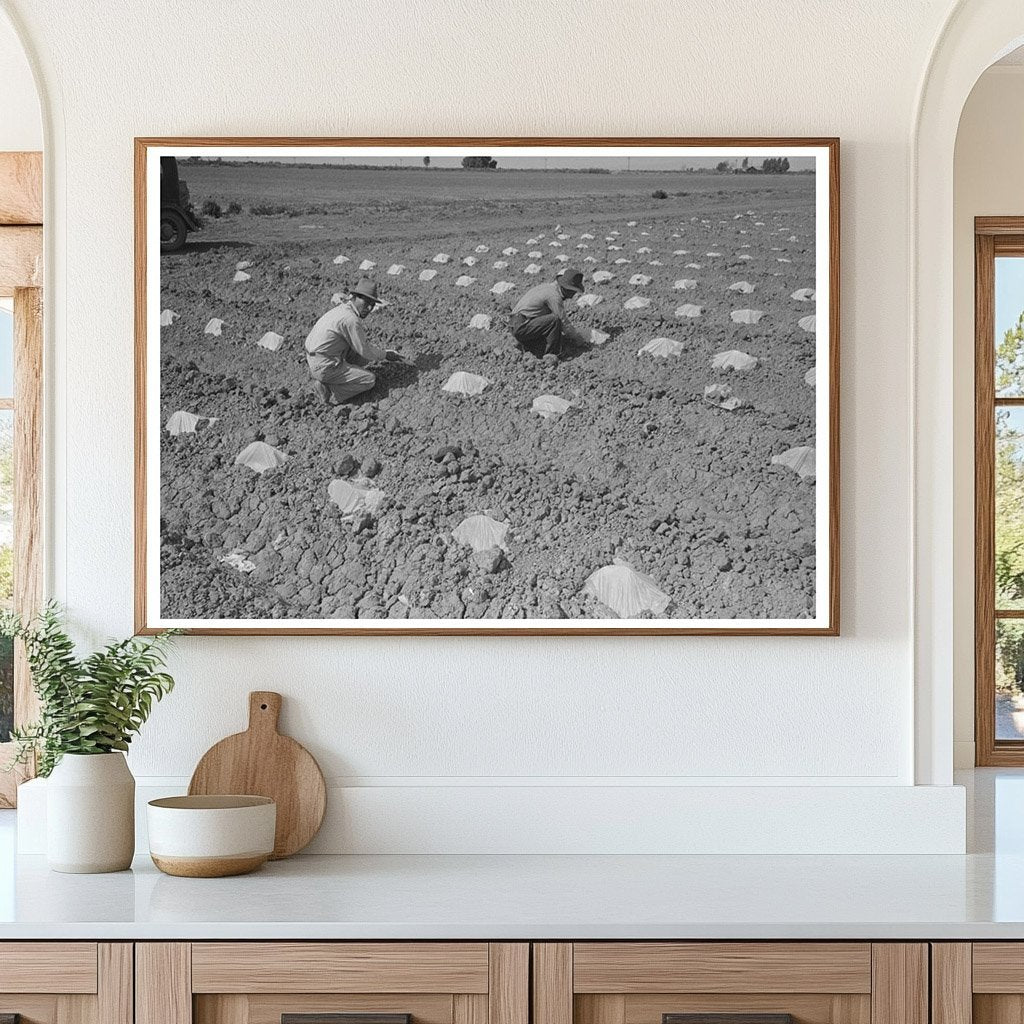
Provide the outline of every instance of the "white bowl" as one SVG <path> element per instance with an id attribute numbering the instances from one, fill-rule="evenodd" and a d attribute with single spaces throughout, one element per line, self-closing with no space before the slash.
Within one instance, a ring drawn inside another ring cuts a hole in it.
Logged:
<path id="1" fill-rule="evenodd" d="M 149 802 L 147 812 L 150 850 L 153 863 L 167 874 L 189 877 L 222 877 L 246 873 L 260 867 L 274 851 L 277 806 L 269 797 L 242 795 L 208 795 L 160 798 Z"/>

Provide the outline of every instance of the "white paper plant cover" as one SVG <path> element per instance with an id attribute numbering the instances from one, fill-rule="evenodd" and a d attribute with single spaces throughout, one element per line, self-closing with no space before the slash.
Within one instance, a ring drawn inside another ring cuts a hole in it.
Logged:
<path id="1" fill-rule="evenodd" d="M 814 446 L 803 446 L 790 449 L 783 453 L 772 457 L 771 461 L 772 465 L 781 465 L 793 470 L 802 478 L 814 477 L 816 473 L 816 454 Z"/>
<path id="2" fill-rule="evenodd" d="M 260 474 L 284 464 L 288 458 L 284 453 L 262 441 L 257 441 L 248 445 L 236 456 L 235 464 L 244 466 Z"/>
<path id="3" fill-rule="evenodd" d="M 428 281 L 433 279 L 436 275 L 438 271 L 431 269 L 423 269 L 418 276 L 420 281 Z"/>
<path id="4" fill-rule="evenodd" d="M 733 395 L 730 388 L 723 384 L 711 384 L 704 388 L 704 398 L 705 402 L 728 411 L 733 411 L 745 405 L 744 401 L 738 397 Z"/>
<path id="5" fill-rule="evenodd" d="M 487 314 L 479 313 L 472 316 L 469 326 L 470 328 L 480 330 L 489 331 L 491 326 L 491 318 Z"/>
<path id="6" fill-rule="evenodd" d="M 752 259 L 751 255 L 746 254 L 742 254 L 738 256 L 738 260 L 744 261 L 748 261 Z"/>
<path id="7" fill-rule="evenodd" d="M 804 374 L 804 383 L 812 387 L 816 387 L 816 368 L 812 367 Z"/>
<path id="8" fill-rule="evenodd" d="M 695 262 L 692 262 L 685 265 L 687 269 L 701 269 L 703 265 Z"/>
<path id="9" fill-rule="evenodd" d="M 733 323 L 750 325 L 757 324 L 764 314 L 763 311 L 751 309 L 743 309 L 739 310 L 735 310 L 730 313 L 730 317 Z"/>
<path id="10" fill-rule="evenodd" d="M 165 427 L 168 433 L 175 436 L 187 433 L 194 433 L 201 422 L 207 418 L 212 425 L 215 419 L 200 416 L 183 410 L 179 410 L 171 414 Z"/>
<path id="11" fill-rule="evenodd" d="M 502 270 L 508 268 L 508 261 L 504 260 L 498 260 L 493 263 L 492 267 L 495 269 Z"/>
<path id="12" fill-rule="evenodd" d="M 552 419 L 563 415 L 571 407 L 571 403 L 558 396 L 550 395 L 545 395 L 534 398 L 531 409 L 545 419 Z"/>
<path id="13" fill-rule="evenodd" d="M 543 253 L 538 250 L 534 250 L 527 253 L 528 257 L 532 259 L 538 259 L 543 257 Z"/>
<path id="14" fill-rule="evenodd" d="M 595 236 L 590 233 L 584 233 L 579 236 L 581 240 L 593 240 Z"/>
<path id="15" fill-rule="evenodd" d="M 344 515 L 352 515 L 365 511 L 377 511 L 384 497 L 384 492 L 380 490 L 363 488 L 342 479 L 334 479 L 327 487 L 329 500 L 335 504 Z"/>
<path id="16" fill-rule="evenodd" d="M 664 612 L 670 602 L 669 596 L 659 589 L 652 578 L 636 571 L 626 563 L 618 563 L 598 569 L 586 581 L 582 590 L 613 611 L 622 619 L 636 618 L 642 611 L 650 611 L 656 614 Z"/>
<path id="17" fill-rule="evenodd" d="M 712 367 L 716 369 L 723 369 L 743 372 L 754 368 L 757 364 L 758 360 L 748 354 L 738 350 L 729 350 L 715 355 L 712 360 Z"/>
<path id="18" fill-rule="evenodd" d="M 473 267 L 479 260 L 474 256 L 467 256 L 463 258 L 462 263 L 463 265 Z"/>
<path id="19" fill-rule="evenodd" d="M 558 254 L 555 258 L 556 262 L 565 263 L 569 261 L 569 256 L 562 254 Z"/>
<path id="20" fill-rule="evenodd" d="M 651 300 L 647 298 L 638 296 L 633 296 L 627 300 L 623 305 L 624 310 L 631 310 L 644 308 L 650 305 Z"/>
<path id="21" fill-rule="evenodd" d="M 594 272 L 592 275 L 592 280 L 596 283 L 601 283 L 609 281 L 614 278 L 614 274 L 609 271 L 600 270 Z"/>
<path id="22" fill-rule="evenodd" d="M 246 270 L 252 267 L 253 265 L 252 261 L 248 260 L 243 260 L 236 263 L 236 270 Z"/>
<path id="23" fill-rule="evenodd" d="M 603 296 L 593 293 L 585 293 L 578 296 L 576 300 L 576 304 L 581 307 L 590 307 L 595 306 L 603 300 Z"/>
<path id="24" fill-rule="evenodd" d="M 589 334 L 589 342 L 594 345 L 602 345 L 610 339 L 610 334 L 599 330 L 596 328 L 591 328 Z"/>
<path id="25" fill-rule="evenodd" d="M 442 390 L 448 392 L 469 395 L 480 395 L 491 382 L 487 378 L 464 371 L 455 371 L 443 386 Z"/>
<path id="26" fill-rule="evenodd" d="M 744 280 L 733 283 L 729 286 L 728 290 L 747 294 L 751 293 L 755 290 L 755 286 L 751 283 Z"/>
<path id="27" fill-rule="evenodd" d="M 635 286 L 647 286 L 652 280 L 651 276 L 639 273 L 635 273 L 629 280 L 629 284 Z"/>
<path id="28" fill-rule="evenodd" d="M 257 345 L 274 352 L 278 351 L 282 346 L 284 342 L 284 337 L 274 332 L 267 332 L 257 341 Z"/>
<path id="29" fill-rule="evenodd" d="M 476 552 L 487 551 L 496 547 L 508 553 L 506 538 L 509 530 L 508 523 L 501 523 L 484 514 L 479 514 L 466 517 L 453 531 L 452 536 L 456 542 L 470 547 Z"/>
<path id="30" fill-rule="evenodd" d="M 223 320 L 217 318 L 213 318 L 207 323 L 203 333 L 215 336 L 220 336 L 224 322 Z"/>
<path id="31" fill-rule="evenodd" d="M 160 326 L 164 327 L 171 326 L 175 319 L 179 318 L 179 314 L 170 309 L 166 309 L 162 311 L 160 319 Z"/>
<path id="32" fill-rule="evenodd" d="M 483 253 L 487 253 L 489 250 L 489 246 L 481 244 L 476 246 L 474 251 L 479 254 Z"/>
<path id="33" fill-rule="evenodd" d="M 637 254 L 644 254 L 649 253 L 652 251 L 650 247 L 644 246 L 636 250 Z"/>
<path id="34" fill-rule="evenodd" d="M 445 264 L 449 262 L 451 258 L 450 254 L 443 253 L 439 253 L 433 257 L 432 262 L 441 264 Z"/>
<path id="35" fill-rule="evenodd" d="M 675 310 L 676 317 L 693 318 L 700 317 L 703 311 L 703 307 L 693 304 L 683 304 Z"/>
<path id="36" fill-rule="evenodd" d="M 693 279 L 680 279 L 674 282 L 674 290 L 692 290 L 697 288 L 697 281 Z"/>
<path id="37" fill-rule="evenodd" d="M 500 281 L 494 284 L 490 290 L 494 294 L 502 294 L 514 288 L 515 286 L 512 282 Z"/>
<path id="38" fill-rule="evenodd" d="M 713 252 L 706 252 L 706 256 L 710 258 L 716 258 L 722 255 L 720 252 L 711 251 Z"/>
<path id="39" fill-rule="evenodd" d="M 393 276 L 399 276 L 406 268 L 404 265 L 398 264 L 393 264 L 387 269 L 387 274 Z"/>
<path id="40" fill-rule="evenodd" d="M 798 321 L 798 325 L 802 330 L 812 333 L 816 331 L 816 315 L 812 314 L 802 318 Z"/>
<path id="41" fill-rule="evenodd" d="M 476 278 L 466 275 L 461 275 L 456 279 L 455 285 L 461 287 L 467 287 L 473 284 L 476 280 Z"/>
<path id="42" fill-rule="evenodd" d="M 364 259 L 359 265 L 359 271 L 368 271 L 372 269 L 376 266 L 376 262 L 368 259 Z"/>
<path id="43" fill-rule="evenodd" d="M 350 258 L 344 255 L 338 254 L 333 260 L 333 264 L 339 265 L 350 262 Z"/>
<path id="44" fill-rule="evenodd" d="M 548 242 L 548 247 L 562 248 L 561 242 L 554 240 Z"/>
<path id="45" fill-rule="evenodd" d="M 680 341 L 664 337 L 656 337 L 638 350 L 638 355 L 647 354 L 663 358 L 680 356 L 685 349 L 685 345 Z"/>
<path id="46" fill-rule="evenodd" d="M 525 267 L 523 273 L 534 275 L 540 273 L 542 267 L 534 263 L 532 263 Z"/>
<path id="47" fill-rule="evenodd" d="M 623 265 L 632 263 L 630 259 L 623 257 L 621 257 L 614 260 L 614 264 L 619 265 Z"/>
<path id="48" fill-rule="evenodd" d="M 816 295 L 815 290 L 810 288 L 803 288 L 795 291 L 791 294 L 791 298 L 798 301 L 813 301 Z"/>
<path id="49" fill-rule="evenodd" d="M 225 564 L 243 573 L 250 573 L 255 571 L 257 567 L 255 563 L 245 557 L 244 553 L 240 550 L 235 550 L 226 555 L 219 558 L 218 563 Z"/>
<path id="50" fill-rule="evenodd" d="M 233 277 L 233 281 L 239 283 L 247 281 L 251 279 L 251 275 L 250 275 L 244 271 L 236 271 Z"/>
<path id="51" fill-rule="evenodd" d="M 514 247 L 507 247 L 501 251 L 504 256 L 514 256 L 518 254 L 519 250 Z"/>

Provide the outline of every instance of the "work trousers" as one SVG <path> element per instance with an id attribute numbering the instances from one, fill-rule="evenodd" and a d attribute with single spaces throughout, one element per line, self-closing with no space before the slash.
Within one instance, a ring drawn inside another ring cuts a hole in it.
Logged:
<path id="1" fill-rule="evenodd" d="M 511 323 L 513 335 L 520 347 L 539 358 L 547 354 L 559 355 L 561 351 L 563 326 L 561 319 L 552 313 L 527 319 L 519 315 L 513 316 Z"/>
<path id="2" fill-rule="evenodd" d="M 311 377 L 326 387 L 334 404 L 341 403 L 373 388 L 376 381 L 375 374 L 369 370 L 342 362 L 325 365 L 318 359 L 308 359 Z"/>

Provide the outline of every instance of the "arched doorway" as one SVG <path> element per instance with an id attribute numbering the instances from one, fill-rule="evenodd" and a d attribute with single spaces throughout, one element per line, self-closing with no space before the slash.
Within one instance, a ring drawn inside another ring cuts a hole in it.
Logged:
<path id="1" fill-rule="evenodd" d="M 924 75 L 911 140 L 911 199 L 910 244 L 911 314 L 914 361 L 914 585 L 916 736 L 916 782 L 943 785 L 952 782 L 955 638 L 963 634 L 953 608 L 960 610 L 957 588 L 973 588 L 973 579 L 963 579 L 963 565 L 954 557 L 961 549 L 955 514 L 953 395 L 954 391 L 954 151 L 961 114 L 978 77 L 995 61 L 1024 42 L 1024 10 L 1018 0 L 967 0 L 956 7 L 943 27 Z"/>

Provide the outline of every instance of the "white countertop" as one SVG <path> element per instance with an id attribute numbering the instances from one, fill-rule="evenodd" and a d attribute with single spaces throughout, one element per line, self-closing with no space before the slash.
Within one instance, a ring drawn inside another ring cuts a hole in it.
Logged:
<path id="1" fill-rule="evenodd" d="M 0 896 L 0 938 L 228 939 L 556 939 L 621 938 L 684 939 L 1024 938 L 1024 856 L 884 856 L 880 857 L 524 856 L 442 856 L 300 857 L 268 865 L 254 875 L 218 880 L 169 878 L 141 859 L 132 871 L 100 876 L 57 875 L 48 870 L 42 857 L 20 858 L 12 891 Z"/>
<path id="2" fill-rule="evenodd" d="M 109 875 L 61 875 L 49 871 L 42 856 L 13 856 L 13 814 L 0 811 L 0 938 L 203 939 L 945 939 L 1024 938 L 1024 772 L 977 772 L 962 780 L 969 790 L 971 853 L 967 855 L 839 856 L 308 856 L 269 864 L 255 874 L 229 879 L 192 880 L 163 876 L 147 858 L 137 858 L 133 870 Z"/>

